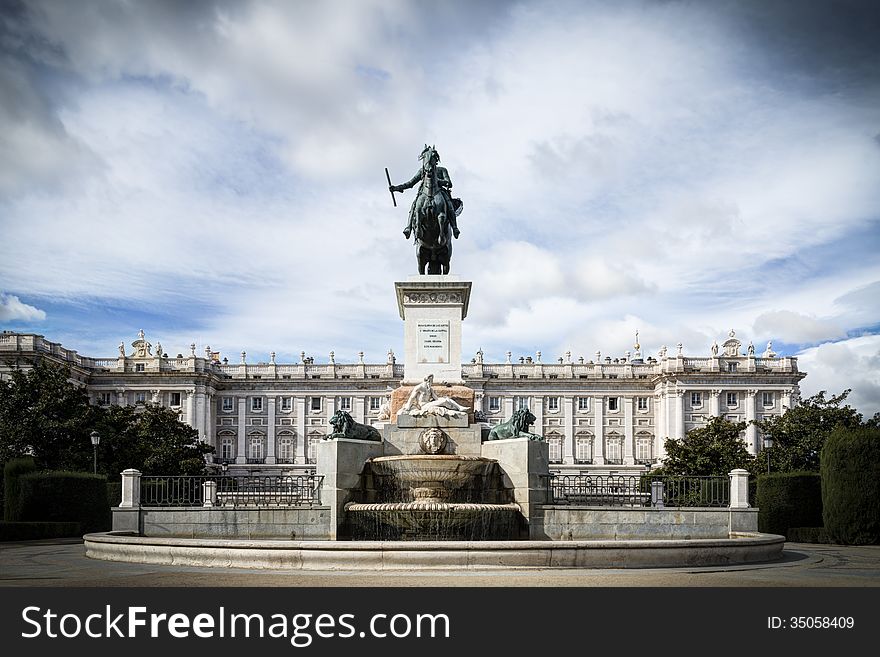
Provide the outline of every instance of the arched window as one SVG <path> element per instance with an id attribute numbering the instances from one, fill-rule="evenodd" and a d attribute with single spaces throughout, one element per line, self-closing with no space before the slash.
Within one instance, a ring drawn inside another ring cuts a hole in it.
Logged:
<path id="1" fill-rule="evenodd" d="M 218 434 L 218 446 L 219 448 L 217 458 L 220 462 L 229 462 L 235 459 L 235 433 L 231 431 L 223 431 Z"/>
<path id="2" fill-rule="evenodd" d="M 616 433 L 609 433 L 605 440 L 605 458 L 606 464 L 613 465 L 619 465 L 623 463 L 623 437 Z"/>
<path id="3" fill-rule="evenodd" d="M 554 432 L 552 432 L 547 435 L 547 440 L 549 448 L 549 463 L 562 463 L 563 459 L 563 436 Z"/>
<path id="4" fill-rule="evenodd" d="M 247 454 L 246 463 L 261 464 L 265 462 L 265 435 L 259 432 L 253 432 L 248 435 Z"/>
<path id="5" fill-rule="evenodd" d="M 639 432 L 636 436 L 636 462 L 640 464 L 651 464 L 654 460 L 654 436 L 647 432 Z"/>
<path id="6" fill-rule="evenodd" d="M 277 443 L 277 463 L 286 464 L 292 464 L 295 460 L 295 437 L 293 433 L 289 431 L 283 431 L 278 434 Z"/>
<path id="7" fill-rule="evenodd" d="M 576 449 L 575 459 L 577 463 L 584 464 L 591 464 L 593 461 L 593 435 L 587 432 L 577 434 L 575 443 Z"/>

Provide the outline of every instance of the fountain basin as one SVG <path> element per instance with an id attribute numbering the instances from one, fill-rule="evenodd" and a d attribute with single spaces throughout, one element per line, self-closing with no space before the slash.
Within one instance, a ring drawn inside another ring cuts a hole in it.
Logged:
<path id="1" fill-rule="evenodd" d="M 507 540 L 517 537 L 523 519 L 519 504 L 449 503 L 419 500 L 414 502 L 396 502 L 367 504 L 349 503 L 345 508 L 351 527 L 351 537 L 355 540 L 454 540 L 465 541 L 488 540 Z"/>

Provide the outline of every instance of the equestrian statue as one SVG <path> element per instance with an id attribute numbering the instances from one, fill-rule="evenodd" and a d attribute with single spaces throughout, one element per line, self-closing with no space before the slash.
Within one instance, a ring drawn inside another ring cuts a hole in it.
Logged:
<path id="1" fill-rule="evenodd" d="M 419 274 L 448 274 L 452 252 L 452 238 L 458 238 L 460 233 L 456 220 L 463 208 L 462 200 L 451 197 L 452 181 L 446 168 L 439 166 L 440 157 L 434 146 L 426 144 L 420 156 L 422 164 L 419 171 L 408 182 L 397 185 L 391 184 L 390 175 L 386 167 L 386 175 L 393 201 L 396 207 L 395 192 L 401 192 L 420 184 L 410 210 L 407 224 L 403 231 L 405 238 L 414 238 Z"/>

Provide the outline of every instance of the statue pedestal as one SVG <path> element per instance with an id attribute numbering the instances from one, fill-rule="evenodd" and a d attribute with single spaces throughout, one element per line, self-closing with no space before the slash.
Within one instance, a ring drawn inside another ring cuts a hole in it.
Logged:
<path id="1" fill-rule="evenodd" d="M 461 367 L 461 321 L 466 317 L 472 283 L 449 275 L 416 275 L 403 282 L 396 282 L 395 286 L 400 316 L 404 321 L 404 384 L 418 384 L 429 374 L 433 374 L 435 383 L 462 384 Z"/>

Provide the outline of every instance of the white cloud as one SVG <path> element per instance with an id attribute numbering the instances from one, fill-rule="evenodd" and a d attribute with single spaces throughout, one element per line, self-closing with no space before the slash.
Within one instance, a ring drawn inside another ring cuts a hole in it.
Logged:
<path id="1" fill-rule="evenodd" d="M 0 293 L 0 320 L 7 321 L 42 321 L 46 319 L 46 312 L 21 301 L 18 296 L 4 293 Z"/>
<path id="2" fill-rule="evenodd" d="M 873 335 L 849 339 L 839 342 L 825 344 L 805 350 L 798 355 L 798 368 L 810 373 L 801 383 L 802 395 L 809 396 L 821 390 L 836 394 L 846 389 L 853 389 L 846 403 L 856 408 L 867 418 L 880 411 L 880 336 Z"/>
<path id="3" fill-rule="evenodd" d="M 844 330 L 834 322 L 786 310 L 774 310 L 762 314 L 755 319 L 754 330 L 757 334 L 777 339 L 781 338 L 790 343 L 806 343 L 824 341 L 844 336 Z"/>

